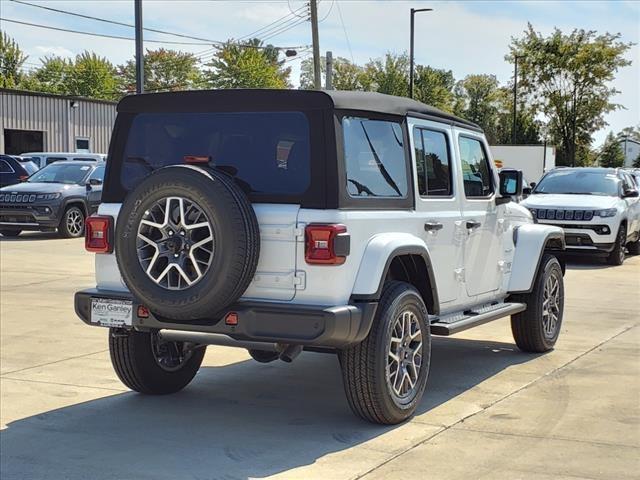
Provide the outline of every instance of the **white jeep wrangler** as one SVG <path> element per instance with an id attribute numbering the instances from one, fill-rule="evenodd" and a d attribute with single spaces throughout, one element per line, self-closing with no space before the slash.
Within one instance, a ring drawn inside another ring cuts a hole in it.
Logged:
<path id="1" fill-rule="evenodd" d="M 292 360 L 304 349 L 338 353 L 348 401 L 355 414 L 381 425 L 399 423 L 413 414 L 426 388 L 432 335 L 449 335 L 509 315 L 516 344 L 526 352 L 544 352 L 553 348 L 560 331 L 563 314 L 563 267 L 553 254 L 564 249 L 563 230 L 557 226 L 535 224 L 529 211 L 509 200 L 521 193 L 521 173 L 513 170 L 496 171 L 483 133 L 476 125 L 415 101 L 373 93 L 257 90 L 232 90 L 152 94 L 127 97 L 120 102 L 109 154 L 102 202 L 97 215 L 86 220 L 86 248 L 96 254 L 97 287 L 75 294 L 76 313 L 86 324 L 108 327 L 112 363 L 120 379 L 133 390 L 149 394 L 173 393 L 185 387 L 199 370 L 207 344 L 245 347 L 256 361 Z"/>

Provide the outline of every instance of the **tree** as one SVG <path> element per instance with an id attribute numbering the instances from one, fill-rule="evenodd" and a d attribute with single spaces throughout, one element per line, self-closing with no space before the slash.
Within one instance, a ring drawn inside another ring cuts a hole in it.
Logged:
<path id="1" fill-rule="evenodd" d="M 599 159 L 600 167 L 617 168 L 623 166 L 624 160 L 625 159 L 623 151 L 617 138 L 610 132 L 606 139 L 601 151 Z"/>
<path id="2" fill-rule="evenodd" d="M 15 41 L 5 33 L 0 31 L 0 87 L 5 88 L 17 88 L 21 82 L 24 76 L 21 69 L 28 56 L 26 56 Z"/>
<path id="3" fill-rule="evenodd" d="M 529 24 L 522 38 L 513 38 L 507 60 L 512 62 L 518 55 L 519 75 L 519 86 L 522 92 L 531 96 L 535 111 L 543 113 L 548 119 L 551 136 L 560 145 L 558 164 L 575 164 L 579 145 L 585 143 L 590 144 L 592 134 L 606 125 L 604 114 L 621 107 L 612 102 L 612 98 L 618 91 L 608 85 L 618 69 L 631 63 L 623 57 L 631 45 L 619 41 L 620 35 L 606 33 L 598 36 L 596 32 L 575 29 L 568 36 L 557 29 L 546 38 Z"/>
<path id="4" fill-rule="evenodd" d="M 634 161 L 632 165 L 635 168 L 640 168 L 640 155 L 639 153 L 637 157 Z"/>
<path id="5" fill-rule="evenodd" d="M 271 46 L 262 48 L 262 42 L 256 38 L 245 44 L 239 45 L 230 40 L 218 48 L 211 62 L 206 65 L 211 69 L 204 72 L 205 79 L 211 87 L 224 89 L 229 88 L 286 88 L 290 86 L 289 79 L 291 68 L 284 68 L 284 61 L 278 61 L 278 50 Z"/>
<path id="6" fill-rule="evenodd" d="M 56 94 L 69 94 L 69 78 L 73 73 L 73 62 L 61 57 L 55 56 L 53 57 L 46 57 L 41 60 L 42 65 L 31 75 L 30 81 L 31 89 Z"/>
<path id="7" fill-rule="evenodd" d="M 526 99 L 522 99 L 518 104 L 516 114 L 516 130 L 515 145 L 528 145 L 541 143 L 541 122 L 535 118 L 535 112 Z M 498 109 L 495 144 L 513 144 L 513 94 L 512 87 L 501 87 L 498 91 Z"/>
<path id="8" fill-rule="evenodd" d="M 409 63 L 408 56 L 404 53 L 399 55 L 391 53 L 387 53 L 383 59 L 372 60 L 365 65 L 362 81 L 363 89 L 392 95 L 403 96 L 408 96 L 408 81 Z"/>
<path id="9" fill-rule="evenodd" d="M 455 99 L 453 91 L 455 84 L 455 80 L 451 70 L 438 69 L 428 66 L 418 65 L 415 67 L 414 84 L 414 98 L 429 105 L 433 106 L 447 112 L 453 112 L 454 102 Z"/>
<path id="10" fill-rule="evenodd" d="M 454 113 L 464 118 L 480 125 L 484 130 L 490 144 L 497 144 L 497 130 L 498 116 L 500 109 L 500 97 L 499 84 L 497 79 L 494 75 L 482 74 L 472 74 L 457 82 L 455 89 L 456 100 L 454 106 Z"/>
<path id="11" fill-rule="evenodd" d="M 202 75 L 197 65 L 198 60 L 193 54 L 161 48 L 157 50 L 147 50 L 144 57 L 144 86 L 146 91 L 171 91 L 193 89 L 201 85 L 203 81 Z M 136 85 L 136 69 L 135 60 L 129 60 L 127 63 L 118 67 L 118 74 L 121 78 L 126 91 L 135 91 Z"/>
<path id="12" fill-rule="evenodd" d="M 336 57 L 333 62 L 333 72 L 332 85 L 334 90 L 363 90 L 363 79 L 364 71 L 362 67 L 351 62 L 347 59 L 342 57 Z M 307 58 L 301 62 L 300 89 L 315 89 L 314 85 L 313 58 Z M 321 82 L 325 85 L 326 67 L 326 58 L 321 56 Z"/>

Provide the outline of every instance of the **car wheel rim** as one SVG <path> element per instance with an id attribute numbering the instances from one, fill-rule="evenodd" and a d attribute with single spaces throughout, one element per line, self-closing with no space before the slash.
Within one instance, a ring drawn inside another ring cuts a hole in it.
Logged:
<path id="1" fill-rule="evenodd" d="M 204 277 L 212 262 L 214 254 L 214 238 L 211 223 L 201 207 L 196 202 L 180 197 L 166 197 L 157 201 L 145 211 L 138 228 L 136 243 L 138 260 L 141 266 L 151 280 L 161 287 L 170 290 L 184 290 L 194 285 Z"/>
<path id="2" fill-rule="evenodd" d="M 160 340 L 157 333 L 151 333 L 151 345 L 154 358 L 158 366 L 164 370 L 169 372 L 173 372 L 181 369 L 184 365 L 193 356 L 193 349 L 186 346 L 191 345 L 184 342 L 164 341 Z"/>
<path id="3" fill-rule="evenodd" d="M 554 271 L 545 281 L 543 298 L 542 315 L 543 330 L 546 338 L 553 339 L 556 335 L 560 316 L 561 302 L 560 281 Z"/>
<path id="4" fill-rule="evenodd" d="M 619 258 L 620 262 L 624 261 L 625 256 L 626 236 L 626 231 L 622 229 L 620 230 L 619 239 Z"/>
<path id="5" fill-rule="evenodd" d="M 76 209 L 72 209 L 67 213 L 66 223 L 67 229 L 72 236 L 77 236 L 81 234 L 84 226 L 84 219 L 82 213 Z"/>
<path id="6" fill-rule="evenodd" d="M 423 358 L 423 341 L 421 325 L 417 317 L 412 311 L 407 310 L 397 315 L 392 328 L 388 348 L 386 378 L 388 387 L 394 397 L 400 401 L 412 397 L 419 385 L 419 379 Z"/>

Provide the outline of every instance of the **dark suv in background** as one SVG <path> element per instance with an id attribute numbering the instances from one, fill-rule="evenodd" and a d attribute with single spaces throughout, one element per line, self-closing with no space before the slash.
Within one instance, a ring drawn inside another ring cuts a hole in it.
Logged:
<path id="1" fill-rule="evenodd" d="M 26 180 L 31 175 L 37 171 L 38 167 L 31 161 L 21 161 L 20 157 L 15 157 L 7 155 L 0 155 L 0 187 L 3 187 L 16 184 Z"/>
<path id="2" fill-rule="evenodd" d="M 61 237 L 72 238 L 84 236 L 85 218 L 97 210 L 101 198 L 105 164 L 88 161 L 61 161 L 50 165 L 38 171 L 21 184 L 0 188 L 0 234 L 6 237 L 16 237 L 24 230 L 51 231 L 57 229 Z"/>

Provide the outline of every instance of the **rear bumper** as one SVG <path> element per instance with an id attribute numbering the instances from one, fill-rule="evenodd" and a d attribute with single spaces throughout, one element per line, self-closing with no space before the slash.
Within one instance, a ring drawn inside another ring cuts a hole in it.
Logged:
<path id="1" fill-rule="evenodd" d="M 95 289 L 88 289 L 75 293 L 75 310 L 80 319 L 88 325 L 100 326 L 91 322 L 91 298 L 129 300 L 133 302 L 133 310 L 132 329 L 143 331 L 159 329 L 166 329 L 208 333 L 224 334 L 236 340 L 343 348 L 362 341 L 369 332 L 377 307 L 377 302 L 358 302 L 353 304 L 331 307 L 285 304 L 265 302 L 239 302 L 231 307 L 220 317 L 199 320 L 191 323 L 175 321 L 151 315 L 147 318 L 139 318 L 137 312 L 138 302 L 127 292 L 108 291 Z M 235 312 L 238 317 L 237 325 L 227 325 L 223 319 L 228 312 Z"/>

